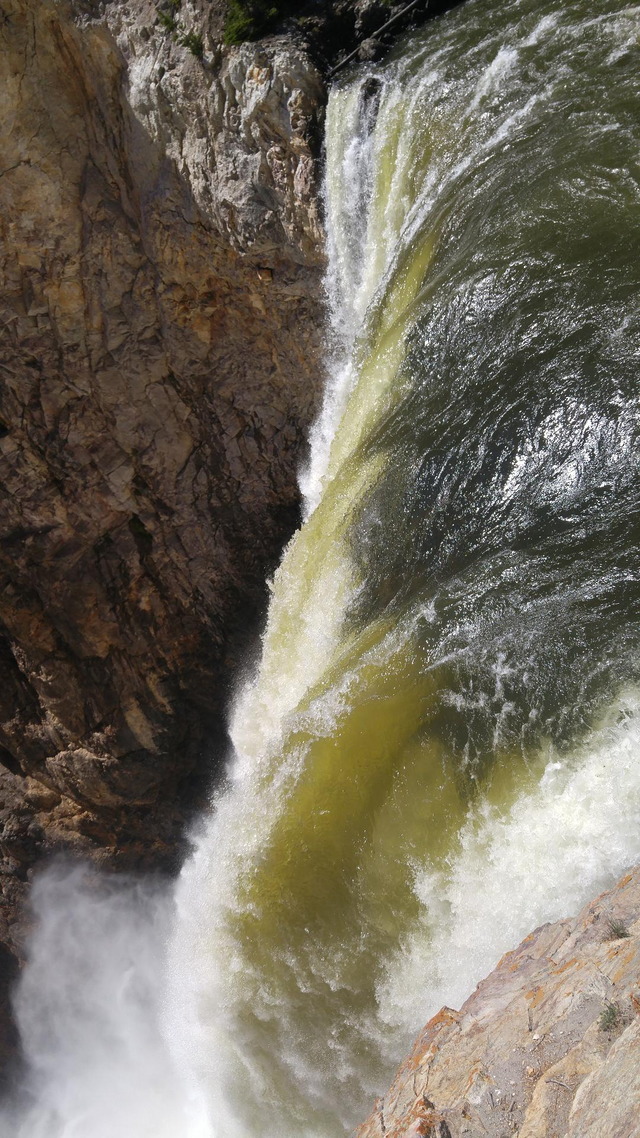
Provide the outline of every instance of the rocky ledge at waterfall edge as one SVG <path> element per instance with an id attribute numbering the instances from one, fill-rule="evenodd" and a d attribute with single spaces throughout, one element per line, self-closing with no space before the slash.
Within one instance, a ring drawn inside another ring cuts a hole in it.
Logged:
<path id="1" fill-rule="evenodd" d="M 445 1007 L 428 1023 L 384 1098 L 378 1100 L 368 1121 L 356 1131 L 354 1138 L 608 1138 L 637 1138 L 640 1131 L 640 866 L 627 873 L 614 888 L 587 904 L 577 918 L 544 925 L 528 936 L 515 951 L 507 953 L 459 1011 Z"/>

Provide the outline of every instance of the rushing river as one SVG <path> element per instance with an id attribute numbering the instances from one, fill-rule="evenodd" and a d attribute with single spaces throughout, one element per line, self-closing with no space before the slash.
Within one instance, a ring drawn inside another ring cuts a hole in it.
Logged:
<path id="1" fill-rule="evenodd" d="M 53 871 L 35 889 L 40 922 L 18 1002 L 30 1072 L 30 1101 L 5 1126 L 25 1138 L 335 1138 L 363 1119 L 419 1028 L 443 1002 L 458 1006 L 503 952 L 542 921 L 566 915 L 640 857 L 640 407 L 640 8 L 612 0 L 517 0 L 508 4 L 471 0 L 411 37 L 386 65 L 359 69 L 331 91 L 326 130 L 326 201 L 329 238 L 330 382 L 303 479 L 308 514 L 275 575 L 260 665 L 232 708 L 230 777 L 194 838 L 194 851 L 171 898 L 139 884 L 96 887 L 80 872 Z"/>

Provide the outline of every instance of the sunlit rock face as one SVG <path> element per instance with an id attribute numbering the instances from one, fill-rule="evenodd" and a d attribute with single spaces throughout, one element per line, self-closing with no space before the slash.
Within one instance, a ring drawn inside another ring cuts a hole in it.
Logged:
<path id="1" fill-rule="evenodd" d="M 588 904 L 576 918 L 545 925 L 529 935 L 515 951 L 506 954 L 492 973 L 458 1011 L 444 1007 L 426 1026 L 387 1095 L 378 1101 L 370 1118 L 356 1133 L 355 1138 L 443 1138 L 481 1133 L 493 1138 L 514 1132 L 522 1138 L 609 1138 L 636 1133 L 639 1084 L 637 1052 L 640 1035 L 640 993 L 638 989 L 640 914 L 640 869 L 634 869 L 611 890 Z"/>
<path id="2" fill-rule="evenodd" d="M 2 941 L 16 941 L 10 927 L 31 864 L 50 849 L 72 848 L 134 864 L 170 862 L 192 797 L 194 772 L 209 771 L 221 738 L 220 713 L 243 648 L 243 634 L 261 613 L 265 581 L 298 517 L 297 465 L 319 388 L 321 238 L 314 149 L 323 97 L 322 80 L 303 50 L 285 39 L 222 50 L 210 4 L 183 4 L 184 25 L 203 28 L 202 54 L 195 54 L 159 25 L 153 3 L 94 5 L 6 0 L 0 18 L 2 166 L 0 181 L 2 376 L 0 391 L 0 761 Z"/>

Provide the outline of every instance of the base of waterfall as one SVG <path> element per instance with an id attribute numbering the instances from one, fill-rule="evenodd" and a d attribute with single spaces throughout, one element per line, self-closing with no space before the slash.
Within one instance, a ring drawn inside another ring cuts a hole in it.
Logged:
<path id="1" fill-rule="evenodd" d="M 625 874 L 615 887 L 586 905 L 577 917 L 544 925 L 529 935 L 516 950 L 507 954 L 458 1011 L 445 1007 L 429 1021 L 384 1099 L 378 1100 L 368 1121 L 355 1133 L 358 1138 L 444 1138 L 481 1134 L 493 1138 L 515 1133 L 520 1138 L 548 1138 L 560 1134 L 568 1138 L 637 1138 L 639 1134 L 640 1068 L 637 1063 L 640 1034 L 640 866 Z"/>

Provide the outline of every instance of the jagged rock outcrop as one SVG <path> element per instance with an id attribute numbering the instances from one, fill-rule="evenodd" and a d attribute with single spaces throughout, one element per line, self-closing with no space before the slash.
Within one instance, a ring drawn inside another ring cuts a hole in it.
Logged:
<path id="1" fill-rule="evenodd" d="M 196 54 L 160 25 L 151 2 L 91 4 L 52 0 L 5 0 L 0 15 L 0 485 L 0 888 L 3 900 L 0 942 L 15 942 L 14 913 L 33 863 L 49 849 L 70 848 L 135 865 L 169 863 L 184 825 L 193 773 L 221 740 L 221 714 L 246 630 L 262 609 L 264 582 L 297 518 L 296 471 L 303 437 L 318 400 L 322 251 L 314 148 L 323 99 L 322 79 L 303 49 L 287 39 L 223 50 L 215 39 L 215 14 L 206 0 L 182 4 L 181 21 L 203 29 Z"/>
<path id="2" fill-rule="evenodd" d="M 379 1100 L 369 1120 L 356 1131 L 357 1138 L 481 1138 L 636 1138 L 640 1131 L 640 870 L 636 867 L 611 890 L 586 906 L 577 918 L 542 926 L 499 962 L 498 966 L 458 1011 L 444 1008 L 428 1023 L 384 1099 Z"/>

